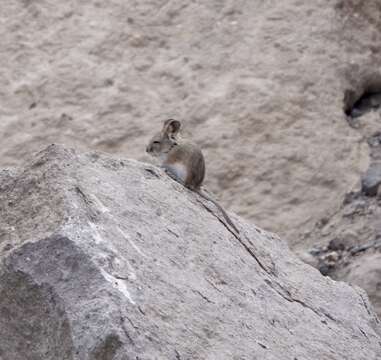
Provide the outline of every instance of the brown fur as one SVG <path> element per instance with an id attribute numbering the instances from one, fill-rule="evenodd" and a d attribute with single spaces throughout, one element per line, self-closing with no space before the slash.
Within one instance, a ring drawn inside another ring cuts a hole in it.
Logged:
<path id="1" fill-rule="evenodd" d="M 180 121 L 171 119 L 165 121 L 161 132 L 153 136 L 147 147 L 147 152 L 154 156 L 160 157 L 162 161 L 162 165 L 171 176 L 188 188 L 196 192 L 205 199 L 212 202 L 221 212 L 229 225 L 239 234 L 238 230 L 222 207 L 214 200 L 205 193 L 201 188 L 205 175 L 205 164 L 204 157 L 200 148 L 191 142 L 182 140 L 179 135 L 179 131 L 181 127 Z"/>

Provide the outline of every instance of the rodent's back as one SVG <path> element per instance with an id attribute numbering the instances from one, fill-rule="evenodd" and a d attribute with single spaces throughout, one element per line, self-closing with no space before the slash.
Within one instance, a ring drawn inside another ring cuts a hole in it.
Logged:
<path id="1" fill-rule="evenodd" d="M 186 170 L 187 174 L 183 184 L 190 189 L 196 189 L 200 188 L 203 182 L 205 175 L 205 164 L 204 157 L 200 148 L 195 144 L 191 142 L 185 141 L 180 143 L 172 149 L 168 155 L 167 163 L 172 164 L 179 163 L 183 164 Z"/>

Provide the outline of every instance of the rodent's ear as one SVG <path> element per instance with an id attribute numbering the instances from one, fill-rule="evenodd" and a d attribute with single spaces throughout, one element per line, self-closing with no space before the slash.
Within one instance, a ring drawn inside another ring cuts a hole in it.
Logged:
<path id="1" fill-rule="evenodd" d="M 169 119 L 164 122 L 163 131 L 165 134 L 176 135 L 179 131 L 181 127 L 181 122 L 177 120 L 173 119 Z"/>

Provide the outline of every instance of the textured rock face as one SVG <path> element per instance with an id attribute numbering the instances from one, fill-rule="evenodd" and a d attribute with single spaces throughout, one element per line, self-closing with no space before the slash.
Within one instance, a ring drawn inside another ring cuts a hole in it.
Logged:
<path id="1" fill-rule="evenodd" d="M 356 116 L 348 119 L 350 124 L 362 137 L 368 143 L 370 152 L 370 163 L 368 169 L 362 176 L 361 187 L 357 190 L 349 192 L 341 200 L 338 207 L 334 212 L 328 213 L 318 221 L 311 231 L 306 233 L 303 242 L 307 244 L 314 244 L 311 251 L 315 259 L 311 259 L 311 256 L 304 254 L 303 258 L 329 276 L 362 286 L 367 292 L 379 316 L 381 316 L 381 279 L 379 275 L 381 271 L 380 253 L 381 247 L 381 191 L 380 187 L 381 179 L 381 144 L 380 111 L 368 106 L 362 109 L 361 116 Z M 380 99 L 379 93 L 364 97 L 368 101 L 372 100 L 373 105 L 378 103 Z"/>
<path id="2" fill-rule="evenodd" d="M 368 168 L 367 147 L 359 134 L 348 126 L 345 120 L 343 98 L 350 107 L 367 86 L 376 83 L 381 63 L 380 53 L 379 0 L 317 1 L 210 0 L 202 2 L 184 0 L 92 1 L 66 0 L 16 1 L 2 0 L 0 16 L 1 47 L 0 52 L 0 165 L 17 165 L 31 152 L 40 150 L 45 143 L 57 142 L 122 154 L 142 160 L 146 141 L 166 116 L 183 118 L 192 136 L 205 150 L 208 167 L 207 186 L 218 194 L 223 204 L 266 228 L 279 232 L 293 245 L 306 246 L 298 242 L 302 233 L 329 211 L 336 209 L 342 198 L 360 179 L 360 173 Z"/>
<path id="3" fill-rule="evenodd" d="M 166 116 L 182 118 L 193 140 L 203 147 L 207 162 L 207 185 L 226 207 L 268 229 L 278 232 L 309 261 L 335 278 L 352 281 L 353 268 L 357 269 L 353 281 L 365 286 L 381 315 L 378 275 L 376 258 L 380 250 L 379 199 L 359 197 L 348 203 L 345 194 L 360 188 L 361 180 L 364 192 L 374 195 L 380 188 L 381 141 L 380 130 L 381 56 L 380 0 L 318 0 L 314 1 L 212 0 L 201 2 L 182 0 L 96 1 L 2 0 L 0 15 L 0 166 L 16 166 L 49 142 L 60 142 L 84 149 L 92 148 L 144 160 L 145 143 Z M 25 228 L 34 227 L 41 233 L 50 234 L 62 218 L 61 207 L 53 203 L 64 200 L 55 197 L 45 199 L 33 209 L 28 209 L 29 217 L 24 219 Z M 306 252 L 317 246 L 320 264 Z M 35 214 L 43 214 L 47 221 L 38 223 L 34 221 Z M 342 243 L 339 252 L 328 247 L 335 242 Z M 352 253 L 353 247 L 367 247 L 366 251 Z M 3 179 L 13 176 L 4 172 Z"/>
<path id="4" fill-rule="evenodd" d="M 78 154 L 58 146 L 51 146 L 34 158 L 24 169 L 0 172 L 0 360 L 75 359 L 124 359 L 315 359 L 380 359 L 380 325 L 363 291 L 321 276 L 319 272 L 298 260 L 278 237 L 263 231 L 235 216 L 231 215 L 240 230 L 240 238 L 235 237 L 223 224 L 213 206 L 172 180 L 153 166 L 130 160 L 113 158 L 97 153 Z"/>
<path id="5" fill-rule="evenodd" d="M 381 196 L 369 196 L 359 191 L 348 195 L 344 200 L 341 206 L 334 215 L 322 219 L 308 236 L 310 238 L 319 238 L 322 245 L 310 249 L 312 256 L 303 255 L 303 259 L 319 269 L 323 273 L 328 275 L 335 279 L 343 280 L 363 287 L 367 292 L 379 316 L 381 315 L 381 279 L 380 275 L 381 271 L 380 253 L 381 247 Z"/>

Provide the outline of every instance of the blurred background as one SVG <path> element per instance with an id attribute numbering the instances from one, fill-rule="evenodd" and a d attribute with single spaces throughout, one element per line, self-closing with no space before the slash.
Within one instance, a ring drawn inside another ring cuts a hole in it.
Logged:
<path id="1" fill-rule="evenodd" d="M 381 102 L 381 3 L 377 0 L 316 0 L 311 2 L 296 0 L 208 0 L 111 0 L 106 2 L 98 0 L 2 0 L 0 14 L 0 168 L 20 166 L 34 153 L 51 143 L 61 143 L 82 150 L 98 150 L 128 158 L 150 161 L 145 154 L 146 142 L 168 116 L 184 121 L 184 133 L 203 148 L 207 164 L 206 187 L 214 193 L 224 207 L 263 228 L 278 233 L 303 260 L 318 268 L 325 275 L 360 285 L 367 290 L 379 314 L 381 310 L 381 249 L 380 197 L 377 192 L 381 177 L 381 135 L 379 106 Z"/>

